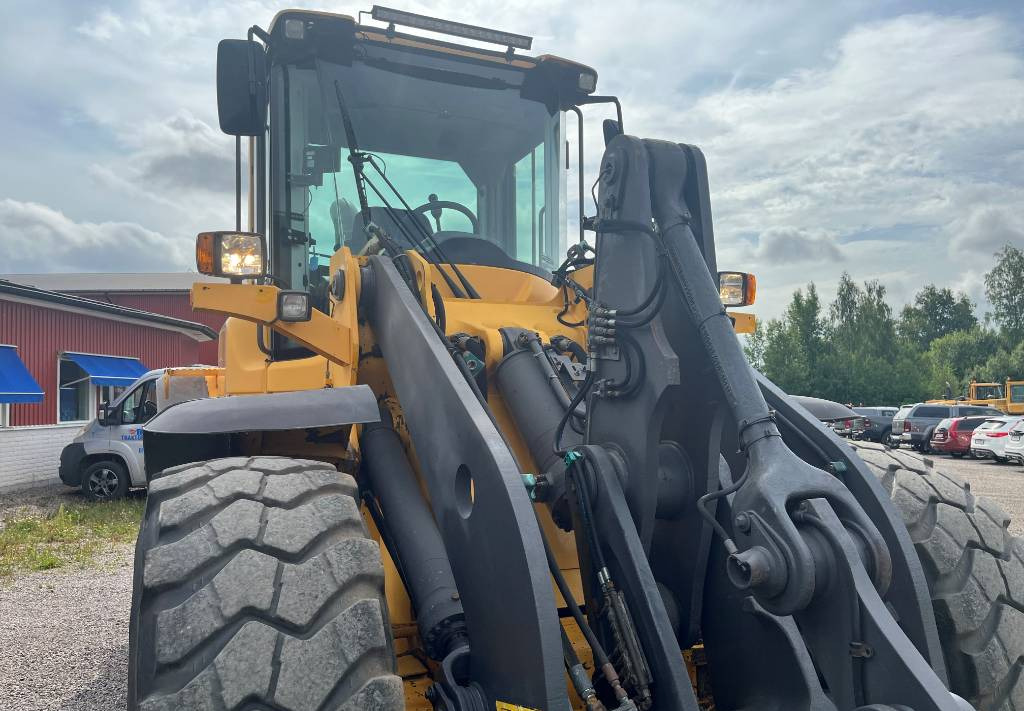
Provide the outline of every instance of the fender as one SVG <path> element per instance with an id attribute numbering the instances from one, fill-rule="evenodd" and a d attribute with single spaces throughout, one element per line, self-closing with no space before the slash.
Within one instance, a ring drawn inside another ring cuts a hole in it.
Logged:
<path id="1" fill-rule="evenodd" d="M 250 395 L 240 395 L 185 401 L 169 407 L 147 423 L 144 432 L 145 461 L 147 478 L 152 479 L 157 473 L 179 464 L 239 454 L 235 435 L 240 433 L 289 431 L 343 426 L 342 441 L 347 441 L 351 424 L 379 422 L 380 416 L 373 391 L 366 384 L 335 388 Z"/>

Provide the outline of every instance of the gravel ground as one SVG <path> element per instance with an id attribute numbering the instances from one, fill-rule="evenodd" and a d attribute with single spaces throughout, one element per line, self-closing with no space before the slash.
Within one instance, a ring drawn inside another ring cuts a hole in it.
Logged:
<path id="1" fill-rule="evenodd" d="M 128 622 L 132 583 L 133 545 L 115 544 L 89 568 L 67 568 L 19 574 L 12 579 L 0 580 L 0 707 L 6 711 L 108 711 L 126 708 L 127 678 Z M 0 523 L 14 516 L 55 511 L 61 502 L 81 502 L 83 498 L 63 487 L 0 496 Z"/>
<path id="2" fill-rule="evenodd" d="M 129 611 L 130 607 L 133 545 L 117 545 L 94 566 L 87 569 L 70 568 L 23 574 L 0 584 L 0 709 L 14 711 L 108 711 L 125 708 Z M 970 482 L 973 492 L 996 500 L 1012 518 L 1011 532 L 1024 536 L 1024 467 L 1013 465 L 932 455 L 935 466 L 944 468 Z M 82 501 L 81 497 L 62 486 L 17 494 L 0 495 L 0 528 L 11 516 L 55 511 L 61 502 Z"/>

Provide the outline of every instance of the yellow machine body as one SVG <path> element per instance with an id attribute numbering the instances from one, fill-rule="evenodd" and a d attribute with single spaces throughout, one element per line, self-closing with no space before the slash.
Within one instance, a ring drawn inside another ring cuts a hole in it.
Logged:
<path id="1" fill-rule="evenodd" d="M 366 261 L 342 247 L 330 260 L 331 273 L 344 272 L 347 285 L 341 299 L 331 297 L 330 315 L 313 309 L 310 321 L 288 322 L 277 320 L 277 288 L 269 285 L 196 283 L 191 294 L 193 308 L 230 315 L 220 334 L 221 369 L 218 394 L 231 395 L 297 391 L 361 384 L 370 385 L 379 401 L 392 408 L 394 420 L 415 468 L 418 464 L 382 357 L 375 355 L 376 342 L 372 330 L 359 320 L 360 265 Z M 466 276 L 479 290 L 481 299 L 456 299 L 437 270 L 416 252 L 408 253 L 428 315 L 435 316 L 431 296 L 432 286 L 441 292 L 446 316 L 446 335 L 464 333 L 481 338 L 486 345 L 486 368 L 491 372 L 502 358 L 503 346 L 499 328 L 514 326 L 538 332 L 545 341 L 556 335 L 566 335 L 579 342 L 586 342 L 585 326 L 567 327 L 556 319 L 569 302 L 562 319 L 570 323 L 585 322 L 587 309 L 572 296 L 534 274 L 508 269 L 474 265 L 458 265 Z M 381 545 L 387 600 L 400 673 L 405 681 L 407 709 L 432 709 L 424 694 L 429 682 L 419 645 L 411 602 L 386 547 Z M 252 444 L 262 452 L 317 459 L 354 466 L 358 459 L 358 433 L 354 427 L 345 452 L 336 445 L 309 443 L 284 433 Z M 578 599 L 583 597 L 573 534 L 561 531 L 547 515 L 539 517 L 555 555 Z M 491 388 L 487 400 L 504 435 L 525 472 L 538 470 L 515 426 L 499 392 Z M 299 342 L 317 355 L 289 361 L 270 361 L 260 348 L 257 329 L 274 330 Z M 590 661 L 590 651 L 574 623 L 563 622 L 581 659 Z M 751 332 L 754 327 L 753 314 L 729 312 L 738 332 Z M 576 271 L 575 280 L 586 288 L 592 286 L 592 268 Z M 363 518 L 378 543 L 381 538 L 365 509 Z"/>

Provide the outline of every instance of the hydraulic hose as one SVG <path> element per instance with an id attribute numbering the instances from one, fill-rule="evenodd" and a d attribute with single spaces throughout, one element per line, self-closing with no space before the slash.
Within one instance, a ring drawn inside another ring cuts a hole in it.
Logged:
<path id="1" fill-rule="evenodd" d="M 572 407 L 570 397 L 566 392 L 558 376 L 554 371 L 537 334 L 527 331 L 523 331 L 520 337 L 525 343 L 534 356 L 548 381 L 552 391 L 566 410 L 572 410 L 574 415 L 582 418 L 586 417 L 586 409 L 584 404 L 578 403 Z"/>

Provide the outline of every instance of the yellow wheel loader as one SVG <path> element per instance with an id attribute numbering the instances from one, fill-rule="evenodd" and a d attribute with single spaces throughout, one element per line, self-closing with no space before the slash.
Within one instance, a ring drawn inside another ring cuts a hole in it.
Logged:
<path id="1" fill-rule="evenodd" d="M 530 37 L 376 6 L 366 19 L 292 9 L 218 47 L 217 90 L 221 129 L 236 138 L 236 229 L 198 235 L 198 270 L 230 279 L 193 287 L 193 307 L 230 315 L 220 336 L 224 396 L 177 403 L 147 423 L 144 440 L 150 492 L 137 546 L 130 640 L 129 709 L 192 709 L 516 711 L 825 710 L 915 711 L 1024 708 L 1021 549 L 1001 511 L 919 457 L 837 439 L 820 421 L 850 414 L 836 403 L 787 396 L 748 365 L 735 334 L 752 328 L 752 316 L 732 310 L 754 299 L 753 275 L 718 271 L 705 160 L 694 145 L 630 136 L 617 98 L 596 94 L 596 71 L 556 56 L 529 57 Z M 583 130 L 588 112 L 609 116 L 597 138 Z M 595 144 L 604 147 L 591 171 L 583 159 Z"/>

